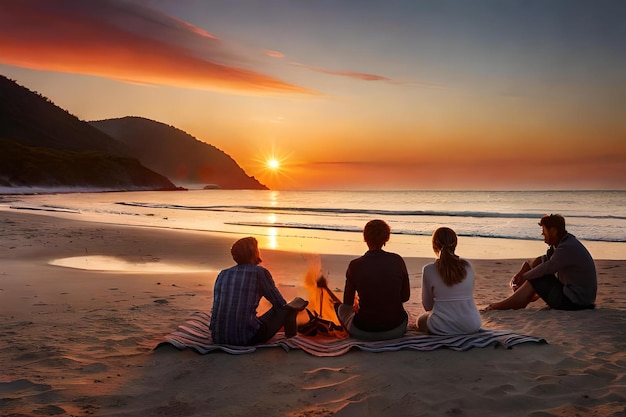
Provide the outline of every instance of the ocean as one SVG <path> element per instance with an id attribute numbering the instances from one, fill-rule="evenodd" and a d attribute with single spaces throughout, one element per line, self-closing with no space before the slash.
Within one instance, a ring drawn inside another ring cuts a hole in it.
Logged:
<path id="1" fill-rule="evenodd" d="M 234 240 L 242 236 L 256 236 L 264 248 L 320 253 L 360 254 L 366 250 L 361 231 L 367 221 L 377 218 L 387 221 L 393 230 L 387 249 L 405 256 L 433 256 L 430 240 L 431 233 L 439 226 L 449 226 L 459 234 L 458 254 L 465 257 L 486 259 L 525 258 L 539 255 L 546 250 L 537 221 L 545 213 L 561 213 L 565 218 L 568 231 L 583 241 L 596 259 L 626 259 L 626 191 L 269 191 L 247 190 L 191 190 L 172 192 L 89 192 L 27 195 L 5 195 L 0 198 L 0 208 L 11 210 L 34 210 L 43 214 L 100 222 L 200 231 L 232 235 Z"/>

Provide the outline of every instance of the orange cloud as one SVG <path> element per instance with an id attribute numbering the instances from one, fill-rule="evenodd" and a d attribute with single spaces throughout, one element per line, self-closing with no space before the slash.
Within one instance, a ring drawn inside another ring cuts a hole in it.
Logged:
<path id="1" fill-rule="evenodd" d="M 173 20 L 177 21 L 186 28 L 190 30 L 190 31 L 203 37 L 206 37 L 212 39 L 219 39 L 214 35 L 209 33 L 204 30 L 193 25 L 187 22 L 180 20 L 175 19 Z"/>
<path id="2" fill-rule="evenodd" d="M 24 0 L 18 1 L 0 0 L 0 62 L 27 68 L 94 75 L 133 82 L 261 94 L 316 94 L 310 90 L 246 68 L 251 63 L 229 50 L 213 35 L 191 24 L 145 7 L 115 0 L 92 2 L 80 0 Z"/>
<path id="3" fill-rule="evenodd" d="M 350 78 L 365 81 L 373 81 L 408 86 L 413 86 L 425 88 L 441 88 L 445 86 L 429 82 L 419 82 L 408 80 L 394 79 L 380 75 L 373 74 L 354 71 L 335 70 L 313 66 L 296 62 L 291 62 L 291 65 L 307 69 L 315 72 L 332 75 Z"/>
<path id="4" fill-rule="evenodd" d="M 267 56 L 269 56 L 273 58 L 283 58 L 286 56 L 282 53 L 277 51 L 267 50 L 265 52 Z"/>
<path id="5" fill-rule="evenodd" d="M 327 69 L 308 65 L 297 63 L 291 63 L 293 65 L 305 68 L 316 72 L 328 74 L 335 75 L 367 81 L 381 81 L 392 82 L 393 80 L 389 78 L 383 76 L 372 74 L 358 72 L 352 71 L 344 71 Z"/>

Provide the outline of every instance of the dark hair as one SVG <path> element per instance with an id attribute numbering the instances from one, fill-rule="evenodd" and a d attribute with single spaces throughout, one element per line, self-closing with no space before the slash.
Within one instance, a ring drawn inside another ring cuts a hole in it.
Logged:
<path id="1" fill-rule="evenodd" d="M 252 237 L 247 237 L 239 240 L 234 243 L 231 248 L 231 254 L 234 260 L 238 264 L 258 264 L 262 261 L 259 256 L 258 245 L 256 238 Z"/>
<path id="2" fill-rule="evenodd" d="M 563 237 L 567 233 L 565 225 L 565 220 L 563 216 L 559 214 L 545 214 L 540 220 L 538 224 L 541 226 L 545 226 L 547 229 L 554 228 L 557 230 L 557 234 L 559 238 Z"/>
<path id="3" fill-rule="evenodd" d="M 455 254 L 455 250 L 457 245 L 457 235 L 453 230 L 447 227 L 440 227 L 433 232 L 432 241 L 433 250 L 439 253 L 439 259 L 435 261 L 438 271 L 443 281 L 447 286 L 451 286 L 461 282 L 465 279 L 467 272 L 466 267 L 468 263 Z"/>
<path id="4" fill-rule="evenodd" d="M 368 245 L 368 247 L 372 247 L 377 249 L 381 249 L 386 243 L 390 237 L 390 227 L 385 221 L 376 219 L 370 221 L 365 225 L 363 233 L 364 239 Z"/>

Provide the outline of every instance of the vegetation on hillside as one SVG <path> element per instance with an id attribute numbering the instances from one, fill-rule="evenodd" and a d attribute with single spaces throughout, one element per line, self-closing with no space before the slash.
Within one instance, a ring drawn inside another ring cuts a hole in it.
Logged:
<path id="1" fill-rule="evenodd" d="M 178 128 L 148 119 L 139 117 L 125 117 L 123 118 L 89 122 L 94 126 L 121 142 L 146 166 L 162 174 L 179 183 L 215 184 L 224 189 L 268 189 L 253 177 L 247 175 L 232 157 L 214 146 L 201 141 Z"/>
<path id="2" fill-rule="evenodd" d="M 83 152 L 64 151 L 48 148 L 28 147 L 13 141 L 5 140 L 0 140 L 0 186 L 9 187 L 92 187 L 104 189 L 129 190 L 136 189 L 156 189 L 171 190 L 176 188 L 168 179 L 144 167 L 135 159 L 89 151 Z"/>
<path id="3" fill-rule="evenodd" d="M 130 156 L 128 149 L 121 143 L 61 108 L 57 106 L 47 98 L 20 85 L 6 77 L 0 76 L 0 138 L 12 140 L 27 146 L 42 147 L 73 151 L 95 151 L 117 155 Z"/>

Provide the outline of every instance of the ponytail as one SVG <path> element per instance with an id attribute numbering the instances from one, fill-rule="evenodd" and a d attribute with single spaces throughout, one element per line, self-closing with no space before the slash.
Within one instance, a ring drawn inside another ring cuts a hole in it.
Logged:
<path id="1" fill-rule="evenodd" d="M 452 229 L 443 227 L 436 230 L 433 234 L 433 249 L 439 253 L 439 258 L 435 262 L 438 271 L 444 283 L 448 286 L 452 286 L 461 282 L 465 279 L 467 272 L 466 267 L 469 263 L 462 259 L 454 253 L 457 245 L 457 235 Z"/>

